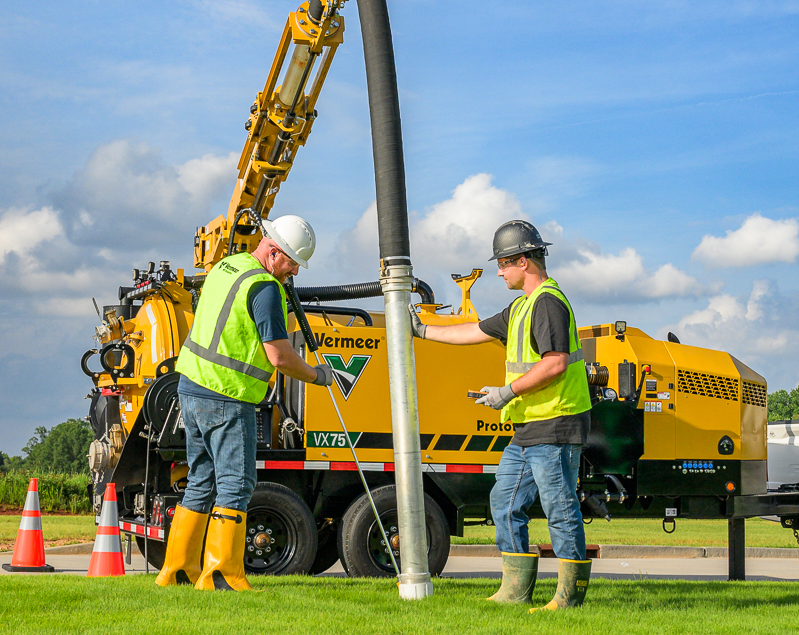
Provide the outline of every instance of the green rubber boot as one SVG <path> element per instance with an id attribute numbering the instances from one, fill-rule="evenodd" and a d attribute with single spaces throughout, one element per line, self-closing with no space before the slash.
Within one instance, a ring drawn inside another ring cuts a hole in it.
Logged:
<path id="1" fill-rule="evenodd" d="M 556 610 L 581 606 L 584 600 L 590 576 L 592 561 L 588 560 L 583 561 L 560 559 L 559 564 L 557 589 L 555 595 L 551 601 L 543 607 L 530 609 L 530 613 L 541 610 Z"/>
<path id="2" fill-rule="evenodd" d="M 508 553 L 502 552 L 502 583 L 500 589 L 487 600 L 502 603 L 530 603 L 536 580 L 537 575 L 539 558 L 538 554 L 528 554 Z"/>

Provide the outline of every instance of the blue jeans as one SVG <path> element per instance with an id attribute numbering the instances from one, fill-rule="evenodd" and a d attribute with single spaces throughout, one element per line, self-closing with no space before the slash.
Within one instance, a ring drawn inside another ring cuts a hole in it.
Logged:
<path id="1" fill-rule="evenodd" d="M 529 518 L 526 513 L 539 495 L 548 523 L 551 542 L 556 556 L 561 559 L 584 560 L 586 551 L 585 536 L 579 501 L 576 492 L 581 446 L 566 444 L 543 444 L 526 447 L 509 444 L 503 452 L 496 476 L 496 483 L 491 492 L 491 511 L 496 527 L 496 542 L 500 551 L 508 553 L 527 553 L 529 549 L 528 524 Z"/>
<path id="2" fill-rule="evenodd" d="M 209 513 L 214 505 L 245 512 L 256 483 L 256 438 L 255 405 L 243 402 L 233 402 L 179 394 L 187 441 L 187 458 L 189 466 L 188 483 L 181 505 L 197 513 Z"/>

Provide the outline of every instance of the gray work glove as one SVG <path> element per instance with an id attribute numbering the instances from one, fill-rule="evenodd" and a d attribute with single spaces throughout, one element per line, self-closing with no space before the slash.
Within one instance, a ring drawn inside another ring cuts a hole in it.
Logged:
<path id="1" fill-rule="evenodd" d="M 321 364 L 314 367 L 317 373 L 317 377 L 312 383 L 316 385 L 325 386 L 330 386 L 333 381 L 333 376 L 331 367 L 327 364 Z"/>
<path id="2" fill-rule="evenodd" d="M 412 332 L 414 336 L 421 339 L 425 339 L 425 334 L 427 326 L 422 323 L 415 310 L 413 304 L 409 304 L 408 308 L 410 315 Z"/>
<path id="3" fill-rule="evenodd" d="M 512 400 L 517 397 L 509 384 L 501 387 L 486 386 L 481 389 L 481 392 L 486 392 L 486 395 L 476 400 L 476 404 L 486 405 L 496 410 L 500 410 Z"/>

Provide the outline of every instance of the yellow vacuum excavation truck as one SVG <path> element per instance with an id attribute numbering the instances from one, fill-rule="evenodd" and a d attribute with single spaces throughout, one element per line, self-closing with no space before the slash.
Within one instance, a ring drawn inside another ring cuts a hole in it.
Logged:
<path id="1" fill-rule="evenodd" d="M 315 104 L 344 31 L 343 0 L 309 0 L 289 15 L 264 90 L 258 93 L 246 123 L 247 136 L 228 212 L 197 230 L 194 241 L 196 276 L 165 261 L 134 270 L 132 282 L 119 288 L 117 299 L 103 307 L 95 332 L 96 346 L 84 354 L 80 367 L 93 383 L 89 416 L 96 438 L 90 447 L 91 493 L 98 514 L 107 482 L 116 484 L 121 530 L 134 537 L 155 567 L 162 565 L 172 515 L 186 485 L 185 438 L 177 394 L 175 360 L 191 326 L 206 272 L 224 256 L 254 249 L 261 237 L 251 213 L 267 219 L 275 198 L 317 116 Z M 730 524 L 730 576 L 743 577 L 743 518 L 776 514 L 791 529 L 799 524 L 799 495 L 792 491 L 766 492 L 766 381 L 730 354 L 681 344 L 673 335 L 663 342 L 618 322 L 579 329 L 592 399 L 592 431 L 582 457 L 579 486 L 585 519 L 627 516 L 660 518 L 669 532 L 678 518 L 727 518 Z M 323 572 L 340 558 L 350 576 L 393 576 L 391 556 L 401 559 L 395 490 L 385 320 L 383 313 L 361 309 L 356 301 L 381 294 L 380 282 L 296 288 L 320 354 L 333 370 L 337 400 L 386 532 L 378 529 L 333 405 L 324 391 L 306 391 L 304 384 L 276 373 L 257 414 L 257 486 L 248 509 L 245 567 L 249 573 Z M 422 462 L 430 572 L 438 575 L 447 563 L 451 535 L 462 535 L 465 524 L 491 524 L 489 495 L 502 451 L 513 435 L 512 424 L 499 420 L 499 413 L 467 400 L 467 392 L 483 385 L 501 385 L 505 349 L 497 342 L 458 348 L 419 339 L 415 346 Z M 448 311 L 437 302 L 429 284 L 414 281 L 421 321 L 430 325 L 479 320 L 469 292 L 482 273 L 478 268 L 467 275 L 452 274 L 462 293 L 459 307 Z M 311 364 L 316 364 L 294 319 L 289 328 L 291 343 Z"/>

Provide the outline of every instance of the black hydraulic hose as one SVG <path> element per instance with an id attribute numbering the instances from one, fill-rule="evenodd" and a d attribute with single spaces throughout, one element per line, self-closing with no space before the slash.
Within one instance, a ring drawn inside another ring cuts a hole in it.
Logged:
<path id="1" fill-rule="evenodd" d="M 306 304 L 302 306 L 304 313 L 316 313 L 324 316 L 331 315 L 338 315 L 349 316 L 353 318 L 361 318 L 366 326 L 373 327 L 373 321 L 371 315 L 366 311 L 362 309 L 345 307 L 315 305 Z M 292 311 L 291 306 L 288 311 Z"/>
<path id="2" fill-rule="evenodd" d="M 383 291 L 379 281 L 373 282 L 326 286 L 295 287 L 300 300 L 304 302 L 316 301 L 321 302 L 353 300 L 381 296 Z M 435 304 L 434 292 L 428 283 L 415 278 L 413 284 L 413 291 L 420 295 L 422 304 Z"/>
<path id="3" fill-rule="evenodd" d="M 398 92 L 393 47 L 386 0 L 358 0 L 358 5 L 364 49 L 372 134 L 378 220 L 380 257 L 383 265 L 410 265 L 410 245 L 408 225 L 405 176 Z"/>
<path id="4" fill-rule="evenodd" d="M 289 276 L 284 284 L 287 298 L 293 310 L 295 317 L 308 347 L 311 352 L 317 351 L 318 345 L 314 337 L 297 294 L 293 281 L 293 277 Z"/>
<path id="5" fill-rule="evenodd" d="M 419 294 L 423 304 L 435 304 L 435 296 L 432 287 L 427 283 L 417 278 L 414 278 L 413 285 L 413 291 Z"/>
<path id="6" fill-rule="evenodd" d="M 244 214 L 249 212 L 249 208 L 241 208 L 236 214 L 232 225 L 230 229 L 229 236 L 229 241 L 227 253 L 226 255 L 228 256 L 232 255 L 232 250 L 234 242 L 235 237 L 236 229 L 241 218 Z"/>

